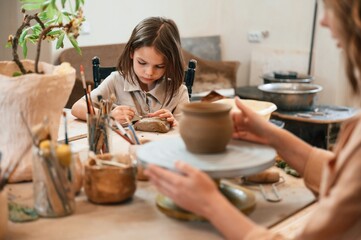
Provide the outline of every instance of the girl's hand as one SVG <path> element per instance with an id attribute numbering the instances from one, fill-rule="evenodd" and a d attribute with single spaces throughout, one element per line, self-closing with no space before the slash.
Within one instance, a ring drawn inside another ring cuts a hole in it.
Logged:
<path id="1" fill-rule="evenodd" d="M 127 120 L 128 118 L 130 122 L 132 120 L 135 114 L 134 110 L 128 106 L 122 105 L 115 107 L 111 112 L 111 116 L 117 121 L 122 124 L 123 123 L 127 122 Z"/>
<path id="2" fill-rule="evenodd" d="M 185 163 L 177 161 L 175 166 L 179 173 L 176 173 L 159 167 L 154 165 L 150 164 L 145 171 L 145 173 L 161 193 L 171 198 L 178 205 L 183 208 L 202 216 L 207 217 L 207 207 L 211 205 L 208 201 L 216 199 L 215 195 L 220 194 L 214 181 L 205 173 L 196 169 Z"/>
<path id="3" fill-rule="evenodd" d="M 235 100 L 238 108 L 241 112 L 232 112 L 231 114 L 234 128 L 233 137 L 238 139 L 242 139 L 250 141 L 257 142 L 263 144 L 269 144 L 267 135 L 272 131 L 268 130 L 274 126 L 262 117 L 243 104 L 237 96 Z"/>
<path id="4" fill-rule="evenodd" d="M 178 125 L 177 124 L 177 122 L 172 113 L 167 109 L 161 109 L 153 113 L 149 113 L 148 116 L 151 117 L 155 117 L 166 118 L 169 123 L 170 123 L 171 127 Z"/>

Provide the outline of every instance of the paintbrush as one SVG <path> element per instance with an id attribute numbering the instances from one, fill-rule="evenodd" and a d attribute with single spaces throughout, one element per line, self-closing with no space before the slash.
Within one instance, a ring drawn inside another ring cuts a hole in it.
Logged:
<path id="1" fill-rule="evenodd" d="M 133 141 L 126 135 L 122 133 L 122 132 L 118 130 L 113 128 L 109 123 L 107 123 L 109 128 L 120 136 L 125 140 L 132 145 L 134 145 Z"/>
<path id="2" fill-rule="evenodd" d="M 93 105 L 90 92 L 91 92 L 91 85 L 88 85 L 87 92 L 88 95 L 89 93 L 88 99 L 89 97 L 90 109 L 91 114 L 95 114 L 94 106 Z"/>
<path id="3" fill-rule="evenodd" d="M 127 115 L 125 114 L 124 113 L 127 123 L 128 121 L 128 127 L 131 131 L 135 141 L 137 145 L 140 145 L 140 142 L 137 136 L 134 128 L 131 121 L 129 119 Z"/>
<path id="4" fill-rule="evenodd" d="M 64 126 L 65 134 L 65 144 L 69 145 L 67 144 L 69 144 L 68 136 L 67 121 L 66 113 L 67 112 L 63 111 Z"/>
<path id="5" fill-rule="evenodd" d="M 86 101 L 87 109 L 87 113 L 90 114 L 90 107 L 87 91 L 85 78 L 84 74 L 84 70 L 83 65 L 80 65 L 80 71 L 82 83 L 84 91 Z"/>

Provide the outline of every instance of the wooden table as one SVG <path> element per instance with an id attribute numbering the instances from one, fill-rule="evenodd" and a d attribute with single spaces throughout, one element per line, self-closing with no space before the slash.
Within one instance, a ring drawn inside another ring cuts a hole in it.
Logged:
<path id="1" fill-rule="evenodd" d="M 8 239 L 110 239 L 217 239 L 222 239 L 222 237 L 213 226 L 206 222 L 186 222 L 167 217 L 156 208 L 155 200 L 158 191 L 148 182 L 138 182 L 136 192 L 132 199 L 124 203 L 112 205 L 96 205 L 88 202 L 83 190 L 76 199 L 76 212 L 70 216 L 59 218 L 42 218 L 35 221 L 24 223 L 9 223 Z M 286 180 L 285 184 L 278 187 L 283 200 L 278 203 L 270 203 L 264 200 L 258 189 L 258 186 L 250 186 L 256 195 L 257 203 L 256 208 L 249 216 L 254 221 L 275 231 L 280 232 L 288 236 L 294 236 L 307 220 L 308 215 L 313 211 L 315 198 L 305 187 L 302 180 L 282 173 Z M 20 203 L 32 204 L 32 183 L 8 184 L 7 189 L 11 198 Z M 112 145 L 115 151 L 122 152 L 127 151 L 128 146 L 121 138 L 112 136 Z M 158 134 L 140 133 L 138 137 L 156 139 L 165 135 Z M 78 146 L 87 144 L 87 138 L 81 138 L 71 143 Z M 175 130 L 168 135 L 178 134 Z M 237 183 L 237 178 L 231 181 Z M 83 121 L 76 124 L 85 124 Z"/>

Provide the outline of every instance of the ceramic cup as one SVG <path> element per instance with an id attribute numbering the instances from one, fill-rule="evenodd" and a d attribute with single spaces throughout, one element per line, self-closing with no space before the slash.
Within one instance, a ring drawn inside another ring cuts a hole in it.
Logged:
<path id="1" fill-rule="evenodd" d="M 5 239 L 7 233 L 8 223 L 8 208 L 7 197 L 7 193 L 5 189 L 4 188 L 1 192 L 0 190 L 0 239 Z"/>
<path id="2" fill-rule="evenodd" d="M 199 102 L 192 102 L 183 105 L 182 108 L 183 115 L 179 125 L 180 129 L 180 134 L 185 143 L 187 150 L 193 153 L 198 153 L 205 154 L 224 152 L 231 138 L 233 129 L 232 121 L 230 115 L 231 106 L 219 103 Z"/>
<path id="3" fill-rule="evenodd" d="M 88 163 L 85 165 L 84 184 L 84 190 L 89 201 L 100 204 L 118 203 L 126 200 L 133 196 L 136 189 L 136 171 L 131 162 L 129 155 L 117 155 L 106 154 L 102 155 L 97 155 L 97 158 L 106 161 L 121 162 L 123 167 L 109 165 L 101 162 L 96 163 L 94 159 L 89 159 Z"/>

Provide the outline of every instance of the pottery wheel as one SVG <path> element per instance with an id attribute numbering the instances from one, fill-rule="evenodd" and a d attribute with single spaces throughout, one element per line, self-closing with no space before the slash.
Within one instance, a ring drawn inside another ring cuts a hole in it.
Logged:
<path id="1" fill-rule="evenodd" d="M 151 163 L 174 171 L 174 165 L 177 160 L 183 161 L 209 174 L 213 179 L 228 178 L 251 175 L 262 171 L 270 167 L 274 164 L 274 159 L 276 155 L 276 151 L 270 147 L 245 141 L 233 140 L 227 145 L 226 151 L 215 154 L 195 154 L 188 151 L 180 135 L 164 138 L 140 146 L 137 152 L 137 158 L 144 164 Z"/>
<path id="2" fill-rule="evenodd" d="M 222 180 L 219 184 L 219 188 L 222 193 L 234 206 L 245 214 L 251 213 L 254 209 L 256 204 L 256 200 L 255 196 L 253 192 L 241 186 L 236 185 L 227 181 Z M 163 195 L 159 194 L 156 199 L 156 204 L 159 210 L 163 213 L 169 217 L 189 221 L 206 221 L 203 217 L 196 215 L 183 209 L 179 207 L 169 198 Z"/>
<path id="3" fill-rule="evenodd" d="M 194 154 L 188 151 L 180 135 L 155 141 L 142 145 L 137 152 L 137 158 L 144 164 L 151 163 L 173 170 L 175 161 L 181 160 L 209 174 L 213 179 L 230 178 L 254 174 L 262 171 L 270 167 L 274 164 L 274 159 L 276 155 L 275 150 L 269 147 L 253 143 L 236 140 L 232 140 L 228 145 L 225 152 L 214 154 Z M 247 189 L 224 180 L 219 181 L 220 190 L 234 206 L 244 213 L 250 213 L 254 208 L 256 203 L 254 193 Z M 206 220 L 201 217 L 193 214 L 180 208 L 170 199 L 162 195 L 158 195 L 156 200 L 157 206 L 161 212 L 170 217 L 183 220 L 194 221 L 201 221 Z"/>

